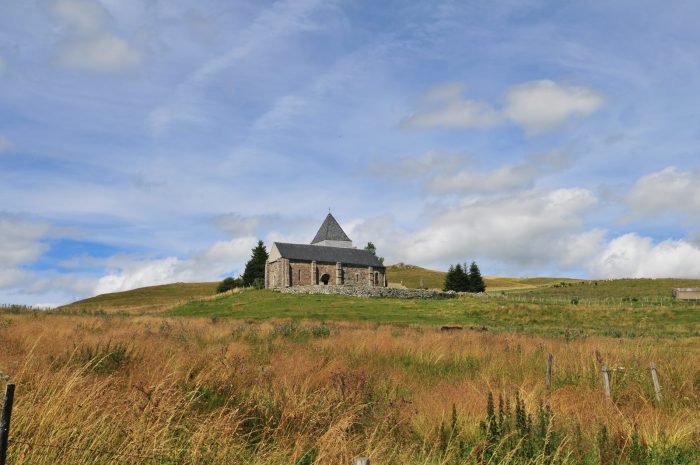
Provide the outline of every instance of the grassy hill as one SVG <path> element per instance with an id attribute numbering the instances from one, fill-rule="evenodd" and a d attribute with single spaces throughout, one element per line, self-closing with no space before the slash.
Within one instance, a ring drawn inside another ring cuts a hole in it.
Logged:
<path id="1" fill-rule="evenodd" d="M 419 288 L 422 279 L 424 287 L 442 289 L 446 273 L 442 271 L 437 271 L 424 268 L 414 265 L 399 263 L 387 267 L 387 275 L 389 283 L 393 285 L 403 284 L 406 288 Z M 495 277 L 484 276 L 486 286 L 488 291 L 520 290 L 529 289 L 561 283 L 570 283 L 579 282 L 580 280 L 565 278 L 549 278 L 545 277 L 527 278 Z"/>
<path id="2" fill-rule="evenodd" d="M 700 287 L 700 279 L 676 279 L 666 278 L 664 279 L 637 279 L 593 280 L 586 281 L 576 280 L 556 280 L 552 285 L 523 291 L 522 293 L 540 298 L 572 298 L 577 297 L 583 299 L 627 299 L 631 300 L 669 298 L 671 297 L 671 289 L 679 287 Z"/>
<path id="3" fill-rule="evenodd" d="M 103 310 L 108 311 L 122 311 L 141 312 L 145 313 L 167 309 L 173 306 L 195 299 L 215 295 L 218 282 L 205 282 L 203 283 L 176 283 L 145 287 L 127 291 L 105 294 L 78 301 L 58 308 L 58 311 L 70 313 L 74 312 Z"/>
<path id="4" fill-rule="evenodd" d="M 572 331 L 577 334 L 629 336 L 652 335 L 657 336 L 699 336 L 697 324 L 700 320 L 697 305 L 667 302 L 664 306 L 642 306 L 635 302 L 628 302 L 623 305 L 599 306 L 575 305 L 566 300 L 561 302 L 536 301 L 531 303 L 512 300 L 506 297 L 482 297 L 470 296 L 445 300 L 370 298 L 365 299 L 335 295 L 299 295 L 252 289 L 212 300 L 195 300 L 169 310 L 168 315 L 215 318 L 230 318 L 242 320 L 260 320 L 284 318 L 327 321 L 366 321 L 378 323 L 429 325 L 452 324 L 477 327 L 485 326 L 492 330 L 556 336 L 566 335 Z"/>
<path id="5" fill-rule="evenodd" d="M 389 283 L 397 285 L 403 284 L 406 288 L 419 288 L 422 279 L 424 288 L 434 288 L 441 289 L 443 286 L 446 272 L 432 270 L 413 265 L 399 263 L 387 267 L 387 278 Z"/>

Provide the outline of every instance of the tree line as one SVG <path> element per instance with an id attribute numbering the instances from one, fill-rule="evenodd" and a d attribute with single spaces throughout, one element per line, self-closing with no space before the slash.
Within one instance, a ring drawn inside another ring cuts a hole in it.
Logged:
<path id="1" fill-rule="evenodd" d="M 450 265 L 444 283 L 444 290 L 450 290 L 458 292 L 470 292 L 475 293 L 484 292 L 486 288 L 485 283 L 476 262 L 472 261 L 471 265 L 467 268 L 466 263 L 462 264 Z"/>

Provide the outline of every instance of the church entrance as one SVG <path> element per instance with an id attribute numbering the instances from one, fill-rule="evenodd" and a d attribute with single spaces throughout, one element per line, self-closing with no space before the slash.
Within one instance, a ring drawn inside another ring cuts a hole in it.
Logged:
<path id="1" fill-rule="evenodd" d="M 324 285 L 328 285 L 328 284 L 330 280 L 330 275 L 328 274 L 323 274 L 320 279 L 321 283 Z"/>

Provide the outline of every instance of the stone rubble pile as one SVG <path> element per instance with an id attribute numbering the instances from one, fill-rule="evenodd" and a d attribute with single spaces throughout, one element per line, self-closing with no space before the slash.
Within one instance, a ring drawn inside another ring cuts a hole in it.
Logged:
<path id="1" fill-rule="evenodd" d="M 299 286 L 284 288 L 277 288 L 272 290 L 284 293 L 295 294 L 312 294 L 343 295 L 366 298 L 373 297 L 411 298 L 422 299 L 448 299 L 458 297 L 458 293 L 451 291 L 446 291 L 415 289 L 408 289 L 384 287 L 370 287 L 343 285 L 317 285 L 315 286 Z"/>

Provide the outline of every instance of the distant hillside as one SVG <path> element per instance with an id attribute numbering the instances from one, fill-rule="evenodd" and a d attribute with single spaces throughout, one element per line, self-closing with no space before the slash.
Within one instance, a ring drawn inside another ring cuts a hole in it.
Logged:
<path id="1" fill-rule="evenodd" d="M 75 302 L 58 308 L 57 311 L 73 312 L 102 310 L 107 311 L 133 311 L 146 312 L 164 310 L 176 305 L 195 299 L 215 295 L 218 282 L 206 282 L 202 283 L 175 283 L 141 288 L 128 291 L 104 294 Z"/>
<path id="2" fill-rule="evenodd" d="M 424 287 L 431 288 L 442 288 L 444 283 L 446 272 L 432 270 L 409 264 L 399 263 L 387 267 L 387 277 L 390 284 L 395 285 L 403 284 L 406 288 L 418 288 L 422 277 Z M 549 286 L 555 284 L 564 282 L 569 283 L 577 282 L 581 280 L 566 278 L 549 278 L 545 277 L 525 278 L 495 277 L 489 277 L 484 277 L 486 285 L 488 291 L 523 290 Z"/>
<path id="3" fill-rule="evenodd" d="M 441 271 L 437 271 L 424 268 L 414 265 L 399 263 L 386 267 L 388 283 L 396 285 L 402 284 L 408 288 L 418 288 L 422 277 L 424 287 L 429 288 L 437 288 L 442 289 L 446 273 Z"/>
<path id="4" fill-rule="evenodd" d="M 202 283 L 175 283 L 141 288 L 128 291 L 104 294 L 75 302 L 58 308 L 57 311 L 72 313 L 77 312 L 92 312 L 97 311 L 146 313 L 164 311 L 193 300 L 210 298 L 216 295 L 217 282 L 206 282 Z M 413 265 L 400 263 L 387 267 L 387 275 L 390 285 L 402 285 L 408 288 L 418 288 L 422 280 L 424 288 L 442 289 L 446 273 L 441 271 L 432 270 Z M 578 282 L 579 280 L 563 278 L 528 278 L 484 277 L 488 291 L 514 291 L 536 289 L 564 282 Z"/>

